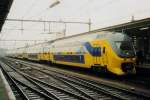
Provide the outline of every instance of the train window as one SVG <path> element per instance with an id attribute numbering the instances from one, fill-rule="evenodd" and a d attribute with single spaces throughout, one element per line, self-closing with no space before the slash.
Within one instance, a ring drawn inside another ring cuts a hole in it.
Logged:
<path id="1" fill-rule="evenodd" d="M 116 44 L 117 48 L 121 49 L 122 50 L 132 50 L 133 49 L 132 44 L 128 41 L 116 41 Z"/>
<path id="2" fill-rule="evenodd" d="M 123 57 L 135 56 L 135 54 L 133 46 L 131 42 L 132 41 L 116 41 L 115 43 L 117 47 L 119 55 Z"/>

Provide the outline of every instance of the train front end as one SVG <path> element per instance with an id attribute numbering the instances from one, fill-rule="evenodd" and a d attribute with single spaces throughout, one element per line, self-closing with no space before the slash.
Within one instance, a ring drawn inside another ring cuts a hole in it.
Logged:
<path id="1" fill-rule="evenodd" d="M 113 51 L 112 53 L 111 51 L 111 65 L 110 70 L 114 70 L 112 71 L 114 72 L 118 75 L 136 74 L 136 68 L 135 70 L 136 64 L 136 56 L 134 47 L 131 40 L 128 36 L 124 34 L 117 33 L 112 37 L 111 38 L 111 44 Z"/>

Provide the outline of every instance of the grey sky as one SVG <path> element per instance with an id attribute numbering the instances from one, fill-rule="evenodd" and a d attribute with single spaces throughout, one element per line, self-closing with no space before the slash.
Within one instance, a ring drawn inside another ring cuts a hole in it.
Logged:
<path id="1" fill-rule="evenodd" d="M 14 0 L 12 7 L 8 16 L 8 18 L 22 19 L 53 20 L 74 21 L 84 21 L 88 22 L 89 18 L 90 18 L 93 24 L 92 25 L 92 29 L 96 29 L 108 26 L 122 23 L 126 22 L 131 21 L 131 16 L 134 16 L 136 20 L 144 18 L 150 17 L 150 0 L 60 0 L 61 3 L 55 7 L 50 9 L 49 6 L 56 0 Z M 0 39 L 23 40 L 21 39 L 28 40 L 35 40 L 39 39 L 42 40 L 47 39 L 51 39 L 56 37 L 55 34 L 49 35 L 51 34 L 45 34 L 43 33 L 48 33 L 48 23 L 46 23 L 46 31 L 43 30 L 43 23 L 24 23 L 24 29 L 25 29 L 22 34 L 20 30 L 10 30 L 13 29 L 20 29 L 21 27 L 21 23 L 19 22 L 6 22 L 0 35 Z M 67 35 L 77 34 L 78 33 L 88 31 L 88 26 L 86 25 L 81 25 L 77 24 L 75 25 L 71 24 L 67 24 Z M 22 46 L 26 44 L 26 42 L 0 42 L 0 47 L 4 47 L 9 48 Z M 62 32 L 64 28 L 64 24 L 52 24 L 51 27 L 51 31 L 58 32 L 58 31 Z M 7 46 L 10 45 L 9 47 Z"/>

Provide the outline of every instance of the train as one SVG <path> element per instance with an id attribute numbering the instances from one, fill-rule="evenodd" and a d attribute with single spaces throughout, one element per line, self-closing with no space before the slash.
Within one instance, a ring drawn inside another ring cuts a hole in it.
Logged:
<path id="1" fill-rule="evenodd" d="M 60 64 L 65 65 L 90 69 L 97 71 L 109 72 L 115 75 L 121 76 L 122 75 L 136 74 L 136 66 L 135 61 L 136 63 L 136 57 L 135 50 L 130 37 L 125 34 L 118 32 L 103 31 L 101 32 L 97 32 L 85 33 L 77 35 L 74 35 L 53 40 L 44 43 L 40 43 L 35 45 L 19 48 L 10 53 L 12 57 L 14 57 L 22 59 L 27 59 L 37 61 L 46 61 L 51 63 L 52 64 Z"/>

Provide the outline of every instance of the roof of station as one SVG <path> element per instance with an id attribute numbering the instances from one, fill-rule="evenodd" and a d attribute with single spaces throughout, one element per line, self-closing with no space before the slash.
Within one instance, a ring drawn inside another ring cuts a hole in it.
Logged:
<path id="1" fill-rule="evenodd" d="M 123 30 L 136 29 L 134 28 L 138 29 L 136 28 L 140 29 L 138 28 L 149 27 L 150 25 L 150 18 L 146 18 L 144 19 L 138 20 L 134 20 L 130 22 L 125 23 L 117 25 L 111 26 L 108 27 L 95 30 L 93 30 L 93 32 L 104 31 L 121 31 Z"/>
<path id="2" fill-rule="evenodd" d="M 0 0 L 0 32 L 1 30 L 3 25 L 8 14 L 12 4 L 13 0 Z"/>
<path id="3" fill-rule="evenodd" d="M 146 19 L 136 20 L 129 22 L 117 25 L 111 26 L 108 27 L 95 30 L 91 30 L 93 31 L 83 33 L 70 36 L 64 37 L 49 41 L 49 43 L 51 43 L 58 40 L 65 39 L 69 38 L 83 35 L 90 34 L 103 31 L 112 31 L 121 32 L 123 30 L 131 30 L 129 29 L 133 30 L 134 29 L 139 30 L 141 28 L 146 27 L 150 27 L 150 18 L 144 18 Z"/>

